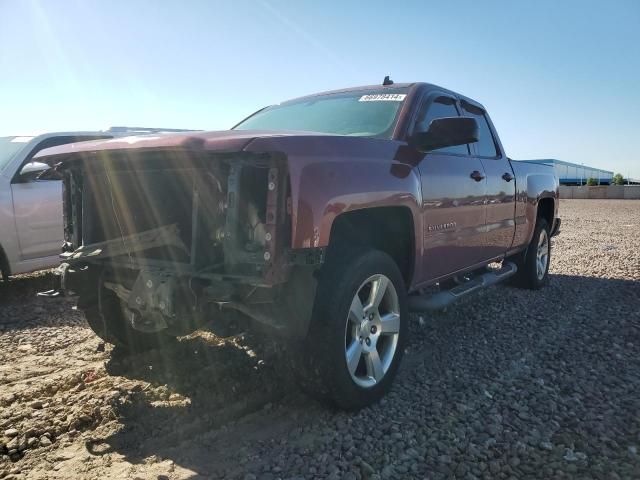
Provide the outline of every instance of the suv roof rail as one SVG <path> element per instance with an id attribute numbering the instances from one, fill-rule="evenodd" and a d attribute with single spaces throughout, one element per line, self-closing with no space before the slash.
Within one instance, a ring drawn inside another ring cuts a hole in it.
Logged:
<path id="1" fill-rule="evenodd" d="M 197 130 L 191 129 L 162 128 L 150 127 L 137 127 L 117 126 L 113 126 L 106 130 L 106 132 L 113 133 L 150 133 L 173 132 L 186 132 L 195 131 Z"/>

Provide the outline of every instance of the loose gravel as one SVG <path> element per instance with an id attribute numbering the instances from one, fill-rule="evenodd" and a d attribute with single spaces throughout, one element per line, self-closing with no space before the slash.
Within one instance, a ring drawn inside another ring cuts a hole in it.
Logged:
<path id="1" fill-rule="evenodd" d="M 640 478 L 640 201 L 564 200 L 561 205 L 562 231 L 553 241 L 550 285 L 535 293 L 500 285 L 444 312 L 413 317 L 406 356 L 391 393 L 377 405 L 353 414 L 330 410 L 297 391 L 279 346 L 245 337 L 221 339 L 205 331 L 183 339 L 169 350 L 128 357 L 100 343 L 73 308 L 72 298 L 49 300 L 35 297 L 34 292 L 48 288 L 49 274 L 24 275 L 0 286 L 0 478 L 236 478 L 240 479 L 553 478 Z"/>

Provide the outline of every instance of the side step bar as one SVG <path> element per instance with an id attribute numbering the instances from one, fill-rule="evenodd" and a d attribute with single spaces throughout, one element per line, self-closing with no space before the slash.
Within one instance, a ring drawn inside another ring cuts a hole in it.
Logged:
<path id="1" fill-rule="evenodd" d="M 439 292 L 431 295 L 419 296 L 409 296 L 408 301 L 409 310 L 415 312 L 443 309 L 465 296 L 479 290 L 499 283 L 514 275 L 517 271 L 517 266 L 511 262 L 504 262 L 501 269 L 494 271 L 490 271 L 477 276 L 472 279 L 449 290 Z"/>

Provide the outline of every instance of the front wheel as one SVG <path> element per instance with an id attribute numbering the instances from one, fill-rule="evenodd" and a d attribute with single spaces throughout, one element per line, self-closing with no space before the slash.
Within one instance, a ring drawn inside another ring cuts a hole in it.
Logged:
<path id="1" fill-rule="evenodd" d="M 105 294 L 102 299 L 101 309 L 96 302 L 82 307 L 88 324 L 95 334 L 105 341 L 131 354 L 145 351 L 166 346 L 174 338 L 163 332 L 149 333 L 136 330 L 127 320 L 121 303 L 115 295 Z"/>
<path id="2" fill-rule="evenodd" d="M 311 325 L 306 339 L 297 359 L 301 368 L 301 381 L 306 390 L 345 409 L 358 409 L 378 401 L 390 388 L 400 363 L 404 348 L 408 316 L 404 281 L 396 263 L 385 253 L 373 249 L 353 255 L 342 255 L 337 258 L 329 259 L 320 276 Z"/>

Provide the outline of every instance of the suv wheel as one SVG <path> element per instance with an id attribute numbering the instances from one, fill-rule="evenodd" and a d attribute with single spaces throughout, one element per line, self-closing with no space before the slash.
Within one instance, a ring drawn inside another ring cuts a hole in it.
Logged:
<path id="1" fill-rule="evenodd" d="M 407 310 L 405 285 L 396 263 L 386 253 L 370 250 L 353 255 L 341 255 L 337 258 L 329 259 L 321 274 L 309 333 L 297 356 L 298 367 L 302 366 L 301 382 L 307 391 L 342 408 L 349 409 L 361 408 L 377 401 L 389 390 L 398 368 L 403 353 L 407 327 Z"/>

